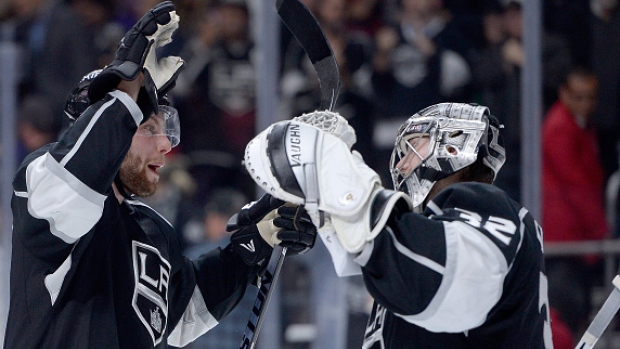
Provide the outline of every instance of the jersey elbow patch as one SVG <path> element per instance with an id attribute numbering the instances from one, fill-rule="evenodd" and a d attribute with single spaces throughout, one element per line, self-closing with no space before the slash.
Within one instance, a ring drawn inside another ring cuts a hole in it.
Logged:
<path id="1" fill-rule="evenodd" d="M 194 293 L 179 322 L 173 329 L 168 338 L 168 343 L 178 347 L 182 347 L 192 342 L 197 338 L 216 326 L 218 322 L 208 310 L 201 292 L 198 287 L 195 287 Z"/>
<path id="2" fill-rule="evenodd" d="M 92 190 L 54 160 L 50 153 L 46 154 L 34 160 L 28 167 L 26 171 L 26 181 L 28 196 L 28 212 L 35 218 L 47 220 L 50 225 L 50 232 L 67 243 L 73 243 L 88 232 L 101 218 L 106 197 Z"/>

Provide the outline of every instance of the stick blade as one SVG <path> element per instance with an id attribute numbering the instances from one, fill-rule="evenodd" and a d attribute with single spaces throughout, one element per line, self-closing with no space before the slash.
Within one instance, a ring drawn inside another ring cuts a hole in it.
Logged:
<path id="1" fill-rule="evenodd" d="M 277 0 L 276 5 L 277 11 L 284 24 L 295 37 L 308 56 L 315 69 L 319 80 L 321 91 L 321 109 L 326 109 L 333 110 L 340 88 L 340 77 L 338 65 L 332 50 L 324 33 L 317 20 L 310 10 L 300 0 Z"/>

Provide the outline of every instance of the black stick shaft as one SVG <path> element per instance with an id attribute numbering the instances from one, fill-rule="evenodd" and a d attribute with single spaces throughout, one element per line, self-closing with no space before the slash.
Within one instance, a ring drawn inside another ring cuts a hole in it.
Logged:
<path id="1" fill-rule="evenodd" d="M 240 347 L 240 349 L 254 349 L 257 342 L 259 333 L 265 318 L 265 313 L 272 296 L 273 291 L 273 287 L 279 277 L 287 249 L 280 246 L 275 246 L 273 252 L 261 281 L 258 294 L 248 321 Z"/>

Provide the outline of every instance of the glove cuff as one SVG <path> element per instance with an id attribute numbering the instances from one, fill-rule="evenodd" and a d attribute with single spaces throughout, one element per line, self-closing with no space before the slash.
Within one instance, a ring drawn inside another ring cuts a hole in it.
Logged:
<path id="1" fill-rule="evenodd" d="M 261 265 L 270 257 L 273 249 L 263 238 L 260 234 L 256 226 L 249 226 L 241 229 L 231 235 L 231 243 L 236 252 L 248 266 Z"/>
<path id="2" fill-rule="evenodd" d="M 412 210 L 412 205 L 411 198 L 403 192 L 398 192 L 384 189 L 378 185 L 373 192 L 367 205 L 363 210 L 360 215 L 350 216 L 341 216 L 332 214 L 331 220 L 338 237 L 345 249 L 350 253 L 356 254 L 362 251 L 366 243 L 374 239 L 384 228 L 390 215 L 395 211 L 401 212 Z"/>

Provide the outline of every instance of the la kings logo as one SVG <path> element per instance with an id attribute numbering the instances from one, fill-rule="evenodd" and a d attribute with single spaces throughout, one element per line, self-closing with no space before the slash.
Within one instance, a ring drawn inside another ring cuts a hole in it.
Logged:
<path id="1" fill-rule="evenodd" d="M 132 254 L 134 269 L 135 285 L 132 305 L 137 315 L 151 336 L 155 345 L 159 344 L 162 340 L 167 326 L 168 302 L 168 291 L 169 277 L 171 268 L 169 262 L 162 257 L 157 249 L 151 246 L 133 240 L 132 245 Z"/>
<path id="2" fill-rule="evenodd" d="M 382 307 L 382 306 L 375 302 L 373 306 L 373 309 L 369 317 L 367 326 L 365 332 L 363 344 L 362 349 L 385 349 L 385 345 L 383 335 L 383 329 L 386 313 L 386 308 Z"/>

